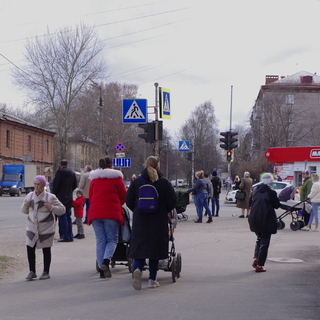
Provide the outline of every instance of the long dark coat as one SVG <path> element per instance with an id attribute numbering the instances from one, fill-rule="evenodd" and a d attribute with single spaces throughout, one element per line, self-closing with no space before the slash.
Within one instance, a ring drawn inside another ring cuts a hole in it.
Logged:
<path id="1" fill-rule="evenodd" d="M 170 182 L 158 171 L 160 179 L 154 183 L 154 187 L 156 188 L 159 195 L 158 207 L 158 211 L 154 213 L 139 213 L 137 206 L 137 202 L 140 186 L 142 186 L 142 180 L 138 177 L 133 181 L 128 190 L 126 196 L 126 204 L 133 212 L 133 220 L 131 238 L 131 243 L 129 257 L 136 259 L 144 259 L 148 258 L 157 260 L 166 259 L 168 255 L 169 232 L 168 225 L 168 213 L 175 208 L 177 199 L 175 192 Z M 147 172 L 145 168 L 141 174 L 147 183 L 151 181 Z"/>
<path id="2" fill-rule="evenodd" d="M 246 194 L 245 199 L 241 200 L 237 199 L 236 207 L 244 209 L 249 209 L 249 205 L 248 204 L 251 196 L 252 184 L 252 179 L 250 178 L 242 178 L 241 180 L 240 187 L 239 185 L 240 190 L 245 191 Z"/>
<path id="3" fill-rule="evenodd" d="M 277 193 L 268 186 L 264 184 L 260 184 L 256 189 L 252 195 L 249 204 L 251 208 L 250 213 L 248 220 L 250 226 L 250 230 L 256 233 L 271 234 L 275 234 L 277 231 L 277 217 L 274 209 L 278 209 L 280 207 L 280 203 L 278 198 Z"/>

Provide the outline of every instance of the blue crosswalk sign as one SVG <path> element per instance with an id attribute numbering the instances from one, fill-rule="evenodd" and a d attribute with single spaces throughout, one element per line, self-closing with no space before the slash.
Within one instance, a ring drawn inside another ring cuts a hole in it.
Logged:
<path id="1" fill-rule="evenodd" d="M 124 99 L 123 102 L 123 123 L 147 123 L 147 99 Z"/>
<path id="2" fill-rule="evenodd" d="M 190 151 L 190 141 L 179 141 L 179 151 Z"/>

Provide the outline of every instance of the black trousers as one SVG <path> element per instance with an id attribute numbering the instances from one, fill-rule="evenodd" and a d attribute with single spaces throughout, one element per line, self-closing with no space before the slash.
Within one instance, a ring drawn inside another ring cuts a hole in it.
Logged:
<path id="1" fill-rule="evenodd" d="M 262 266 L 264 266 L 267 256 L 268 252 L 268 249 L 270 244 L 271 234 L 256 233 L 257 237 L 256 243 L 255 247 L 254 258 L 257 259 L 257 265 Z"/>
<path id="2" fill-rule="evenodd" d="M 33 247 L 33 248 L 27 245 L 27 253 L 29 265 L 29 270 L 34 272 L 35 274 L 36 272 L 36 256 L 35 252 L 36 250 L 36 246 Z M 49 272 L 51 261 L 51 247 L 47 247 L 42 249 L 43 255 L 44 272 L 50 273 Z"/>

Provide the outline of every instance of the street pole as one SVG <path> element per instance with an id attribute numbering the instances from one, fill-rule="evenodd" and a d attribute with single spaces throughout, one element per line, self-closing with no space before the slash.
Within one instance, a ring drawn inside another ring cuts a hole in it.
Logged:
<path id="1" fill-rule="evenodd" d="M 159 132 L 158 115 L 158 83 L 154 83 L 155 89 L 155 156 L 158 157 L 159 155 Z"/>
<path id="2" fill-rule="evenodd" d="M 230 133 L 232 130 L 232 107 L 233 91 L 233 86 L 231 86 L 231 94 L 230 111 Z M 230 161 L 228 164 L 228 174 L 230 184 L 229 182 L 227 185 L 227 192 L 231 191 L 230 190 L 231 184 L 231 163 Z"/>
<path id="3" fill-rule="evenodd" d="M 99 158 L 102 158 L 102 138 L 103 128 L 102 115 L 103 105 L 102 94 L 102 90 L 101 86 L 100 86 L 95 82 L 89 78 L 88 79 L 95 85 L 93 86 L 97 88 L 100 90 L 99 105 Z"/>

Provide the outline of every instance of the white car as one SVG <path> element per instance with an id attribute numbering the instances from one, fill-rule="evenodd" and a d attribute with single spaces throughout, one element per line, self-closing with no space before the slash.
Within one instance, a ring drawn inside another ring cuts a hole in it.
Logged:
<path id="1" fill-rule="evenodd" d="M 272 190 L 273 188 L 276 192 L 278 196 L 279 194 L 282 190 L 283 189 L 291 185 L 290 183 L 282 181 L 274 181 L 273 183 Z M 238 190 L 231 190 L 226 196 L 226 201 L 232 203 L 236 203 L 235 195 Z M 300 198 L 298 190 L 296 191 L 295 200 L 300 201 Z M 252 191 L 254 191 L 256 187 L 262 183 L 263 182 L 261 182 L 254 184 L 252 187 Z"/>

